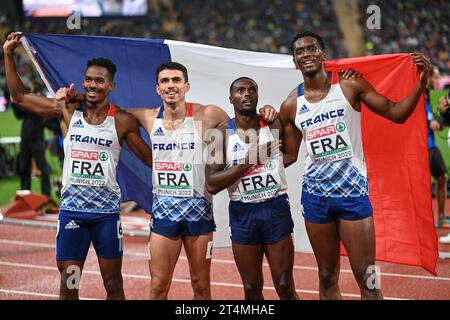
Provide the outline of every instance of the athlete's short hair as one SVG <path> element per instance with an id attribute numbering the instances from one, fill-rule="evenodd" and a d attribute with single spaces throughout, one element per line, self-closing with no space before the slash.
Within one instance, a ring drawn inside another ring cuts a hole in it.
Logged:
<path id="1" fill-rule="evenodd" d="M 248 77 L 242 76 L 244 77 L 240 77 L 234 80 L 231 84 L 229 89 L 230 91 L 230 95 L 232 90 L 232 89 L 234 85 L 238 82 L 242 80 L 247 80 L 254 83 L 257 89 L 258 89 L 258 85 L 257 85 L 256 81 Z"/>
<path id="2" fill-rule="evenodd" d="M 102 57 L 97 57 L 99 58 L 94 58 L 88 61 L 87 63 L 87 67 L 86 69 L 92 66 L 97 66 L 101 67 L 106 68 L 109 74 L 111 82 L 112 81 L 113 81 L 117 68 L 116 66 L 110 59 Z"/>
<path id="3" fill-rule="evenodd" d="M 179 63 L 175 62 L 165 62 L 161 64 L 160 64 L 157 69 L 156 72 L 156 81 L 158 84 L 158 77 L 160 72 L 164 70 L 177 70 L 182 72 L 185 79 L 185 82 L 188 82 L 188 75 L 187 68 L 183 65 Z"/>
<path id="4" fill-rule="evenodd" d="M 325 50 L 325 45 L 323 40 L 322 37 L 315 33 L 310 31 L 303 31 L 305 32 L 301 32 L 294 36 L 291 42 L 291 52 L 293 56 L 294 54 L 294 45 L 297 40 L 306 37 L 312 37 L 316 39 L 321 49 L 321 50 Z"/>

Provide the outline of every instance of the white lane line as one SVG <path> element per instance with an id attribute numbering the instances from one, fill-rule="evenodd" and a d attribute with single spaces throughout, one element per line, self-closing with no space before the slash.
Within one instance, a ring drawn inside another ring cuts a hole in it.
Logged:
<path id="1" fill-rule="evenodd" d="M 0 293 L 12 294 L 17 295 L 26 295 L 44 297 L 54 298 L 58 299 L 59 297 L 58 295 L 52 294 L 48 294 L 39 292 L 21 291 L 14 290 L 2 289 L 0 287 Z M 80 297 L 80 300 L 97 300 L 99 299 L 92 298 Z"/>
<path id="2" fill-rule="evenodd" d="M 0 265 L 12 267 L 37 269 L 50 270 L 57 272 L 56 267 L 45 266 L 41 265 L 29 264 L 19 263 L 4 261 L 0 261 Z M 243 288 L 242 284 L 223 282 L 211 282 L 211 285 L 218 286 L 234 287 L 239 288 Z M 150 276 L 141 275 L 133 274 L 127 274 L 122 274 L 123 278 L 128 278 L 150 280 Z M 296 292 L 301 293 L 315 294 L 317 295 L 320 293 L 317 291 L 296 289 Z M 175 282 L 186 283 L 190 283 L 190 279 L 173 278 L 172 281 Z M 91 274 L 101 276 L 100 272 L 91 270 L 83 270 L 83 273 Z M 349 297 L 361 297 L 357 294 L 341 293 L 342 296 Z M 410 300 L 405 298 L 389 297 L 385 297 L 386 300 Z M 264 286 L 263 289 L 268 290 L 275 291 L 275 288 L 270 286 Z"/>
<path id="3" fill-rule="evenodd" d="M 398 273 L 387 273 L 381 272 L 381 277 L 395 277 L 417 279 L 425 280 L 446 281 L 450 281 L 450 277 L 439 277 L 423 275 L 404 274 Z M 35 242 L 17 241 L 16 240 L 0 239 L 0 243 L 22 246 L 44 247 L 47 248 L 54 248 L 57 247 L 53 244 Z M 301 270 L 318 271 L 318 267 L 310 267 L 306 266 L 294 265 L 294 269 Z M 124 255 L 136 256 L 143 257 L 148 257 L 148 253 L 132 252 L 124 251 Z M 222 259 L 213 259 L 213 263 L 235 264 L 234 260 Z M 348 269 L 341 269 L 341 273 L 347 273 L 352 274 L 352 270 Z M 187 257 L 182 255 L 178 258 L 182 260 L 187 260 Z M 263 263 L 263 267 L 269 267 L 268 263 Z M 95 251 L 91 247 L 90 251 Z"/>

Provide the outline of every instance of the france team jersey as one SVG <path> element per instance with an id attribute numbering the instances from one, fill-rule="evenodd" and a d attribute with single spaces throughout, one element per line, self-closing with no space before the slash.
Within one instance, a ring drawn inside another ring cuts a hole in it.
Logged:
<path id="1" fill-rule="evenodd" d="M 116 169 L 121 148 L 118 138 L 115 125 L 115 107 L 111 102 L 105 122 L 98 125 L 91 125 L 84 119 L 82 110 L 75 111 L 70 122 L 67 134 L 64 140 L 64 151 L 65 155 L 63 169 L 63 186 L 60 210 L 96 213 L 116 213 L 120 211 L 119 207 L 121 196 L 120 189 L 116 179 Z"/>
<path id="2" fill-rule="evenodd" d="M 207 191 L 205 185 L 205 158 L 207 149 L 196 130 L 193 115 L 193 105 L 189 102 L 184 122 L 177 130 L 167 130 L 163 124 L 164 107 L 161 107 L 152 129 L 150 136 L 152 144 L 153 162 L 153 191 L 154 195 L 152 213 L 154 218 L 170 220 L 175 222 L 182 221 L 213 221 L 212 202 L 212 196 Z"/>
<path id="3" fill-rule="evenodd" d="M 334 73 L 331 86 L 326 98 L 316 103 L 309 103 L 303 95 L 303 83 L 298 88 L 297 106 L 295 123 L 303 135 L 303 141 L 306 146 L 306 153 L 305 170 L 303 184 L 303 192 L 316 196 L 337 198 L 350 197 L 356 197 L 368 195 L 368 182 L 366 166 L 363 151 L 362 141 L 360 112 L 355 111 L 345 97 L 340 86 L 338 75 Z"/>
<path id="4" fill-rule="evenodd" d="M 281 152 L 275 156 L 268 159 L 262 163 L 255 164 L 245 172 L 241 178 L 228 187 L 229 196 L 232 201 L 240 201 L 244 203 L 254 203 L 267 201 L 287 193 L 287 185 L 283 160 Z M 227 144 L 226 169 L 230 169 L 246 157 L 245 156 L 250 146 L 239 138 L 235 124 L 235 118 L 228 120 L 229 128 L 229 134 Z M 260 119 L 259 143 L 262 144 L 275 140 L 267 123 Z"/>

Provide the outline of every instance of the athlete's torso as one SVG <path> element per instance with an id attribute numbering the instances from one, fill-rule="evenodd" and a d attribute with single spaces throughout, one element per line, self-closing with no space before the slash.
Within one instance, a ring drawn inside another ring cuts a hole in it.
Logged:
<path id="1" fill-rule="evenodd" d="M 361 126 L 361 119 L 360 112 L 354 110 L 342 91 L 337 74 L 333 74 L 330 90 L 326 97 L 317 103 L 309 103 L 303 95 L 303 83 L 298 88 L 297 104 L 295 122 L 303 136 L 303 141 L 306 146 L 306 156 L 303 188 L 305 192 L 319 196 L 332 197 L 356 197 L 368 194 L 368 182 L 366 166 L 363 152 Z"/>
<path id="2" fill-rule="evenodd" d="M 287 185 L 283 161 L 283 157 L 281 153 L 259 164 L 254 165 L 248 170 L 244 174 L 240 179 L 228 187 L 229 196 L 232 201 L 240 201 L 246 203 L 250 203 L 263 202 L 284 194 L 287 192 Z M 227 150 L 226 160 L 227 162 L 226 169 L 229 169 L 244 159 L 246 153 L 249 148 L 248 144 L 242 141 L 237 133 L 234 118 L 228 121 L 229 132 L 228 141 L 226 146 Z M 260 121 L 259 144 L 263 144 L 274 139 L 267 123 Z"/>
<path id="3" fill-rule="evenodd" d="M 196 221 L 200 219 L 212 219 L 212 212 L 211 208 L 212 196 L 206 191 L 205 182 L 205 158 L 207 149 L 195 127 L 192 104 L 188 104 L 186 116 L 180 127 L 175 130 L 167 130 L 163 124 L 164 107 L 161 107 L 150 134 L 152 146 L 153 164 L 153 172 L 152 176 L 154 197 L 153 210 L 154 216 L 158 218 L 166 217 L 172 220 L 177 221 L 185 219 L 189 221 Z"/>
<path id="4" fill-rule="evenodd" d="M 119 186 L 116 180 L 116 169 L 121 148 L 118 137 L 115 124 L 115 105 L 110 104 L 108 113 L 103 123 L 96 125 L 91 125 L 84 119 L 82 107 L 73 113 L 64 142 L 64 149 L 65 155 L 63 169 L 63 185 L 61 203 L 61 209 L 73 211 L 100 213 L 116 213 L 120 211 L 119 207 L 121 195 Z"/>

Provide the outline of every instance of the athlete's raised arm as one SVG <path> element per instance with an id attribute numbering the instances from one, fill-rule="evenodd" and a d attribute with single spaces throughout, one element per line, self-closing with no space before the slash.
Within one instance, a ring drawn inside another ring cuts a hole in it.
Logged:
<path id="1" fill-rule="evenodd" d="M 27 110 L 40 116 L 55 117 L 60 116 L 60 109 L 55 99 L 52 99 L 35 94 L 27 93 L 21 79 L 17 73 L 16 66 L 13 55 L 14 50 L 20 45 L 20 39 L 22 35 L 19 31 L 8 35 L 7 39 L 3 46 L 5 69 L 6 77 L 12 100 Z"/>
<path id="2" fill-rule="evenodd" d="M 340 81 L 344 92 L 354 103 L 354 105 L 358 105 L 360 101 L 364 102 L 370 110 L 392 121 L 400 124 L 405 122 L 413 112 L 426 85 L 429 76 L 430 62 L 426 57 L 418 53 L 411 53 L 412 62 L 418 67 L 419 77 L 419 81 L 418 83 L 409 95 L 399 102 L 394 102 L 377 92 L 368 81 L 363 78 L 359 78 Z"/>

